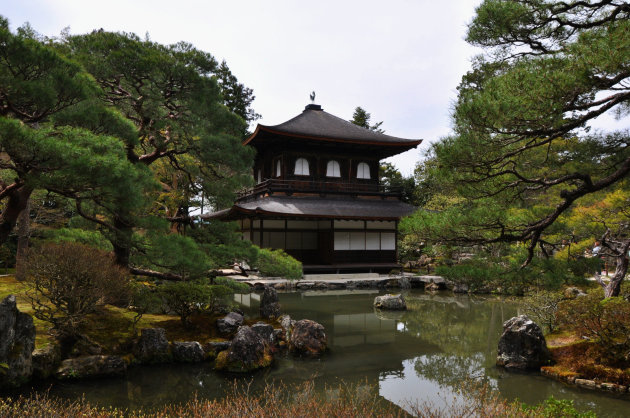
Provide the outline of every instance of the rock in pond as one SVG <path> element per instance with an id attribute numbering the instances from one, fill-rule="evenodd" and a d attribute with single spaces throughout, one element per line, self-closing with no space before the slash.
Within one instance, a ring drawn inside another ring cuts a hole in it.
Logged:
<path id="1" fill-rule="evenodd" d="M 526 370 L 529 369 L 538 369 L 542 366 L 550 364 L 551 359 L 551 355 L 547 347 L 541 328 L 524 314 L 507 320 L 503 325 L 504 329 L 498 344 L 498 354 L 496 364 L 507 368 Z"/>
<path id="2" fill-rule="evenodd" d="M 323 325 L 311 320 L 304 319 L 295 322 L 292 327 L 289 340 L 289 350 L 294 353 L 303 354 L 311 356 L 319 355 L 325 351 L 327 347 L 327 338 Z"/>
<path id="3" fill-rule="evenodd" d="M 395 295 L 391 294 L 387 294 L 382 296 L 377 296 L 374 300 L 374 307 L 378 309 L 387 310 L 405 310 L 407 309 L 405 301 L 402 295 L 400 294 Z"/>
<path id="4" fill-rule="evenodd" d="M 264 341 L 269 345 L 273 346 L 275 339 L 274 333 L 274 329 L 272 325 L 262 322 L 257 322 L 256 324 L 252 325 L 252 329 L 261 336 Z"/>
<path id="5" fill-rule="evenodd" d="M 92 377 L 117 376 L 123 375 L 126 371 L 127 366 L 122 357 L 114 355 L 94 355 L 63 360 L 55 375 L 58 379 L 68 379 Z"/>
<path id="6" fill-rule="evenodd" d="M 55 344 L 50 344 L 43 348 L 34 350 L 32 354 L 33 370 L 33 376 L 42 379 L 50 377 L 57 369 L 61 361 L 61 351 L 59 346 Z"/>
<path id="7" fill-rule="evenodd" d="M 230 334 L 235 332 L 243 323 L 244 317 L 240 314 L 236 312 L 230 312 L 223 318 L 221 318 L 216 321 L 216 325 L 219 332 L 224 335 Z"/>
<path id="8" fill-rule="evenodd" d="M 187 363 L 192 363 L 199 362 L 203 361 L 205 357 L 205 353 L 200 343 L 195 341 L 189 342 L 173 342 L 171 345 L 171 349 L 174 361 L 178 362 Z"/>
<path id="9" fill-rule="evenodd" d="M 218 354 L 220 352 L 229 349 L 230 345 L 230 341 L 213 341 L 206 343 L 203 347 L 205 352 L 208 353 L 214 353 L 214 355 Z"/>
<path id="10" fill-rule="evenodd" d="M 35 329 L 31 315 L 18 311 L 15 295 L 8 295 L 0 304 L 0 387 L 16 387 L 30 379 L 33 372 L 32 355 L 35 342 Z"/>
<path id="11" fill-rule="evenodd" d="M 287 344 L 289 342 L 291 331 L 296 321 L 292 320 L 290 316 L 285 314 L 280 317 L 279 320 L 280 323 L 282 328 L 283 338 Z"/>
<path id="12" fill-rule="evenodd" d="M 265 319 L 274 318 L 278 316 L 280 312 L 280 305 L 278 300 L 278 296 L 276 291 L 274 287 L 269 286 L 265 286 L 261 299 L 259 311 L 260 311 L 260 316 Z"/>
<path id="13" fill-rule="evenodd" d="M 238 330 L 230 345 L 229 349 L 219 353 L 215 362 L 215 369 L 232 372 L 247 372 L 270 366 L 273 360 L 270 347 L 257 332 L 248 326 L 241 326 Z"/>
<path id="14" fill-rule="evenodd" d="M 454 283 L 453 286 L 453 290 L 452 288 L 453 293 L 467 293 L 469 292 L 469 288 L 467 284 L 463 283 Z"/>
<path id="15" fill-rule="evenodd" d="M 143 363 L 158 363 L 167 362 L 172 359 L 171 353 L 169 349 L 169 343 L 166 337 L 166 331 L 162 328 L 145 328 L 141 330 L 141 335 L 134 345 L 133 353 L 137 360 Z"/>

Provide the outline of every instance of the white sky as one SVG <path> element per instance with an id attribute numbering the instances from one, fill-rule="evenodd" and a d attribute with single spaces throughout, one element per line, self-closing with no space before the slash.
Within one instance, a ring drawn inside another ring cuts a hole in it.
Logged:
<path id="1" fill-rule="evenodd" d="M 219 61 L 225 59 L 240 82 L 253 89 L 256 96 L 253 108 L 264 117 L 258 122 L 268 125 L 281 123 L 299 114 L 308 103 L 310 91 L 316 91 L 316 101 L 328 112 L 346 119 L 351 119 L 354 108 L 359 105 L 372 114 L 372 122 L 384 121 L 382 127 L 390 135 L 426 140 L 420 147 L 390 159 L 405 175 L 410 175 L 428 143 L 448 134 L 450 130 L 450 112 L 461 76 L 469 69 L 470 58 L 477 52 L 464 41 L 466 29 L 480 0 L 361 0 L 313 1 L 265 0 L 222 1 L 182 0 L 178 1 L 148 0 L 0 0 L 0 14 L 8 18 L 13 30 L 28 21 L 38 33 L 55 37 L 68 25 L 72 34 L 84 33 L 97 29 L 133 32 L 143 37 L 147 32 L 153 41 L 168 44 L 183 40 L 213 54 Z"/>

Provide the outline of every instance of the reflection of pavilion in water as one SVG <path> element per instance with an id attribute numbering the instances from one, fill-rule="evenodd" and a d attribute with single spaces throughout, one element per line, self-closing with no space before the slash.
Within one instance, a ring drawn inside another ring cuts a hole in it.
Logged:
<path id="1" fill-rule="evenodd" d="M 311 319 L 320 323 L 325 327 L 331 354 L 335 357 L 335 353 L 353 353 L 352 357 L 345 357 L 345 363 L 356 363 L 357 367 L 365 371 L 367 366 L 373 362 L 383 366 L 387 364 L 392 371 L 402 368 L 402 362 L 419 349 L 424 355 L 433 352 L 438 348 L 433 344 L 424 341 L 420 344 L 422 337 L 404 332 L 405 327 L 403 319 L 405 312 L 381 312 L 373 310 L 373 301 L 380 291 L 372 289 L 354 290 L 355 291 L 339 290 L 314 291 L 280 293 L 281 311 L 290 312 L 293 319 Z M 235 295 L 235 300 L 242 304 L 243 308 L 253 316 L 258 314 L 260 296 L 254 293 L 247 295 Z M 330 357 L 327 362 L 335 362 Z"/>
<path id="2" fill-rule="evenodd" d="M 300 319 L 305 318 L 312 319 L 323 324 L 326 330 L 330 347 L 347 347 L 371 344 L 385 344 L 394 343 L 396 339 L 398 322 L 395 315 L 391 319 L 376 314 L 371 308 L 374 297 L 379 294 L 377 290 L 356 290 L 349 295 L 347 291 L 309 291 L 282 295 L 282 306 L 290 312 L 303 311 L 303 316 L 293 314 L 293 319 Z M 255 293 L 248 294 L 238 294 L 234 296 L 235 301 L 243 306 L 252 310 L 257 310 L 260 302 L 260 295 Z M 334 296 L 337 302 L 334 307 L 328 303 L 324 306 L 316 300 L 322 297 L 329 299 Z"/>

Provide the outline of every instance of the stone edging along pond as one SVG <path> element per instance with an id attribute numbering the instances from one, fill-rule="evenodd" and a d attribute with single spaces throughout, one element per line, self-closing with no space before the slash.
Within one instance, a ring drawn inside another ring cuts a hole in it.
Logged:
<path id="1" fill-rule="evenodd" d="M 612 383 L 603 382 L 599 382 L 595 380 L 584 379 L 577 377 L 574 373 L 563 374 L 554 370 L 554 366 L 543 366 L 540 371 L 541 375 L 574 386 L 586 389 L 603 391 L 621 394 L 630 394 L 630 386 L 626 386 Z"/>

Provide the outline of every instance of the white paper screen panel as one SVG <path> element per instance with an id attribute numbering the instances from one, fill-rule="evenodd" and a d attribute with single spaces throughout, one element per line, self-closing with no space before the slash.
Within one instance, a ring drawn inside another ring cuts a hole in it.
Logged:
<path id="1" fill-rule="evenodd" d="M 376 232 L 368 232 L 366 235 L 366 249 L 369 250 L 380 250 L 380 233 Z"/>
<path id="2" fill-rule="evenodd" d="M 350 235 L 350 250 L 365 250 L 365 233 L 363 232 L 351 232 Z"/>
<path id="3" fill-rule="evenodd" d="M 334 250 L 338 251 L 343 250 L 349 250 L 350 248 L 350 233 L 348 232 L 335 232 L 334 235 Z"/>
<path id="4" fill-rule="evenodd" d="M 395 233 L 381 233 L 381 250 L 394 250 L 396 249 L 395 244 Z"/>

